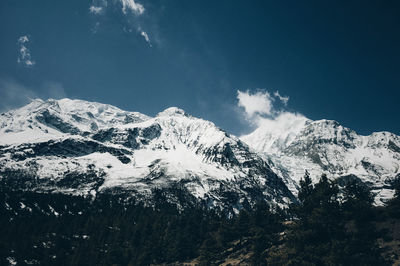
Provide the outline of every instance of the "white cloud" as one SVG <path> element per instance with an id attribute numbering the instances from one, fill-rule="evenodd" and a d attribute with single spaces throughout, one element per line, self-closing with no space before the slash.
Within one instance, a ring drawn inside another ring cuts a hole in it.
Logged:
<path id="1" fill-rule="evenodd" d="M 142 29 L 143 22 L 141 16 L 145 11 L 144 6 L 135 0 L 114 0 L 109 3 L 114 6 L 114 10 L 118 10 L 122 9 L 123 16 L 125 24 L 122 28 L 124 32 L 130 33 L 134 31 L 142 37 L 143 37 L 147 44 L 152 48 L 152 40 L 150 39 L 148 31 Z M 107 9 L 108 4 L 108 0 L 92 0 L 89 9 L 89 13 L 94 16 L 95 22 L 91 30 L 95 35 L 100 29 L 100 27 L 103 23 L 100 24 L 100 21 L 104 15 Z M 154 39 L 157 41 L 157 38 Z"/>
<path id="2" fill-rule="evenodd" d="M 288 111 L 284 109 L 279 109 L 274 106 L 274 103 L 278 100 L 282 102 L 285 107 L 289 99 L 289 96 L 281 96 L 278 91 L 274 92 L 272 96 L 268 91 L 262 91 L 258 90 L 255 94 L 248 90 L 244 92 L 238 91 L 237 99 L 240 101 L 237 103 L 245 115 L 247 121 L 254 130 L 251 136 L 261 140 L 265 139 L 265 134 L 269 134 L 275 136 L 270 139 L 274 141 L 276 140 L 284 142 L 291 141 L 292 138 L 302 129 L 309 119 L 303 115 L 298 113 Z M 264 143 L 263 145 L 271 146 L 272 147 L 274 143 Z"/>
<path id="3" fill-rule="evenodd" d="M 90 2 L 92 2 L 89 8 L 89 13 L 94 17 L 94 21 L 95 21 L 92 27 L 91 26 L 91 31 L 94 35 L 95 34 L 99 31 L 100 27 L 100 21 L 101 17 L 105 14 L 108 4 L 107 0 L 93 0 Z"/>
<path id="4" fill-rule="evenodd" d="M 303 130 L 304 125 L 308 119 L 301 114 L 284 111 L 278 113 L 275 117 L 269 118 L 260 118 L 257 122 L 258 127 L 261 128 L 260 132 L 269 132 L 277 136 L 281 137 L 281 139 L 286 139 L 289 135 L 293 134 L 297 134 L 302 128 Z"/>
<path id="5" fill-rule="evenodd" d="M 277 98 L 286 106 L 289 100 L 289 97 L 287 96 L 281 96 L 279 92 L 280 91 L 275 91 L 274 96 Z"/>
<path id="6" fill-rule="evenodd" d="M 92 5 L 91 7 L 90 5 L 89 11 L 90 13 L 98 15 L 98 14 L 102 14 L 104 10 L 102 6 L 96 6 Z"/>
<path id="7" fill-rule="evenodd" d="M 24 65 L 28 67 L 31 67 L 35 65 L 37 63 L 33 60 L 32 60 L 30 51 L 28 48 L 28 43 L 30 42 L 29 37 L 30 36 L 25 35 L 20 37 L 19 37 L 17 42 L 18 48 L 18 55 L 17 62 Z"/>
<path id="8" fill-rule="evenodd" d="M 145 9 L 143 5 L 139 3 L 134 0 L 115 0 L 110 3 L 114 4 L 118 3 L 118 5 L 122 5 L 122 12 L 126 15 L 130 13 L 134 13 L 133 14 L 138 16 L 142 15 L 145 11 Z M 92 0 L 92 4 L 89 8 L 89 12 L 92 14 L 102 14 L 107 6 L 108 6 L 108 0 Z"/>
<path id="9" fill-rule="evenodd" d="M 143 14 L 145 10 L 142 4 L 138 3 L 137 3 L 133 0 L 121 0 L 122 6 L 122 11 L 125 15 L 126 14 L 130 11 L 138 15 L 139 15 Z"/>
<path id="10" fill-rule="evenodd" d="M 301 114 L 290 112 L 285 111 L 277 113 L 275 117 L 265 118 L 259 117 L 256 124 L 252 124 L 252 126 L 255 126 L 255 130 L 248 135 L 242 136 L 243 140 L 253 146 L 265 151 L 276 152 L 280 149 L 281 145 L 285 146 L 290 144 L 295 138 L 298 134 L 310 120 Z"/>
<path id="11" fill-rule="evenodd" d="M 143 36 L 145 40 L 149 45 L 151 47 L 152 47 L 148 34 L 144 31 L 141 30 L 140 32 L 141 36 Z"/>
<path id="12" fill-rule="evenodd" d="M 259 115 L 272 115 L 273 107 L 272 103 L 273 99 L 268 91 L 264 91 L 266 92 L 259 91 L 255 93 L 252 93 L 248 90 L 244 92 L 238 90 L 237 92 L 238 106 L 243 108 L 248 118 L 250 118 Z"/>
<path id="13" fill-rule="evenodd" d="M 28 36 L 24 35 L 26 36 L 21 36 L 18 40 L 18 42 L 23 44 L 24 43 L 30 42 L 29 41 L 29 40 Z"/>

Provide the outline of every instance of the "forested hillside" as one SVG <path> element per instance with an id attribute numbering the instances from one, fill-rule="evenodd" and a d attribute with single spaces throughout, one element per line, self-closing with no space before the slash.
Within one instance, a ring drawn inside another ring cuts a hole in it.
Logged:
<path id="1" fill-rule="evenodd" d="M 1 188 L 0 231 L 0 246 L 1 264 L 82 265 L 139 265 L 188 263 L 202 265 L 224 264 L 265 265 L 388 265 L 398 259 L 400 238 L 397 230 L 400 224 L 400 200 L 398 190 L 395 198 L 384 207 L 372 207 L 373 196 L 366 187 L 358 183 L 348 183 L 342 191 L 323 175 L 318 183 L 312 184 L 308 174 L 301 180 L 300 203 L 285 210 L 276 209 L 272 210 L 265 203 L 259 204 L 253 209 L 243 210 L 233 217 L 195 205 L 180 210 L 172 204 L 168 203 L 161 191 L 154 192 L 159 196 L 152 207 L 126 200 L 120 195 L 102 195 L 95 199 L 61 194 L 49 194 L 21 191 L 9 191 L 3 184 Z"/>

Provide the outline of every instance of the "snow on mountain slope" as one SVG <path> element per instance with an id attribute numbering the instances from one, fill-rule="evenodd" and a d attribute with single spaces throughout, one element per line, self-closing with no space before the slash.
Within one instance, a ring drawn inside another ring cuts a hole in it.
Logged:
<path id="1" fill-rule="evenodd" d="M 300 115 L 285 114 L 286 117 L 278 117 L 286 122 L 269 120 L 249 135 L 243 136 L 241 139 L 263 155 L 268 160 L 271 167 L 282 178 L 293 193 L 297 194 L 299 180 L 304 176 L 305 170 L 309 171 L 314 181 L 318 180 L 322 173 L 326 173 L 330 178 L 337 179 L 340 184 L 344 184 L 345 180 L 359 178 L 365 183 L 371 186 L 376 194 L 376 203 L 381 204 L 393 196 L 393 190 L 390 189 L 392 180 L 400 175 L 400 137 L 388 132 L 379 132 L 366 136 L 359 135 L 351 129 L 341 126 L 337 121 L 325 120 L 312 121 Z M 277 126 L 286 123 L 286 128 Z"/>
<path id="2" fill-rule="evenodd" d="M 273 204 L 284 205 L 295 199 L 282 180 L 272 171 L 267 163 L 257 153 L 250 151 L 248 146 L 237 138 L 226 133 L 210 122 L 190 116 L 180 109 L 174 107 L 169 108 L 152 118 L 139 113 L 123 111 L 113 106 L 77 100 L 64 99 L 45 101 L 37 100 L 22 108 L 0 115 L 0 180 L 11 187 L 44 191 L 57 191 L 84 195 L 100 193 L 126 193 L 141 200 L 151 199 L 155 189 L 169 190 L 178 188 L 185 191 L 195 198 L 211 207 L 226 208 L 236 211 L 243 207 L 248 207 L 260 200 L 265 200 Z"/>
<path id="3" fill-rule="evenodd" d="M 0 114 L 0 145 L 5 144 L 20 143 L 44 140 L 62 136 L 75 135 L 84 135 L 102 128 L 115 127 L 126 124 L 145 121 L 150 117 L 136 112 L 127 112 L 113 106 L 94 102 L 88 102 L 80 100 L 72 100 L 68 99 L 43 101 L 38 98 L 29 104 L 19 109 Z"/>

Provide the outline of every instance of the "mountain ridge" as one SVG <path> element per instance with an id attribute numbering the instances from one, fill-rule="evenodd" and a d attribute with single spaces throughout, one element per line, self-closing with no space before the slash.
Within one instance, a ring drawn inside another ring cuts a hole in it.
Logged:
<path id="1" fill-rule="evenodd" d="M 153 118 L 139 113 L 123 111 L 112 106 L 78 100 L 63 99 L 61 100 L 36 101 L 24 107 L 0 115 L 1 152 L 0 163 L 0 175 L 3 179 L 14 180 L 23 173 L 27 180 L 17 185 L 23 188 L 41 191 L 54 191 L 94 196 L 98 193 L 126 193 L 131 196 L 150 201 L 155 189 L 169 189 L 179 187 L 207 206 L 236 212 L 242 208 L 249 208 L 259 201 L 266 201 L 274 205 L 284 206 L 296 200 L 281 179 L 273 172 L 265 161 L 238 138 L 218 128 L 211 122 L 193 117 L 176 107 L 168 108 Z M 176 195 L 171 195 L 171 201 L 176 200 Z"/>
<path id="2" fill-rule="evenodd" d="M 273 205 L 283 206 L 296 201 L 299 181 L 307 170 L 315 182 L 323 173 L 343 185 L 349 180 L 356 180 L 371 187 L 376 194 L 376 204 L 381 205 L 393 196 L 392 181 L 400 176 L 400 137 L 390 132 L 375 132 L 367 136 L 363 136 L 333 120 L 324 119 L 313 121 L 299 114 L 283 113 L 274 120 L 264 120 L 256 130 L 246 136 L 238 137 L 229 134 L 209 121 L 194 117 L 177 107 L 170 107 L 152 117 L 136 112 L 128 112 L 108 104 L 67 99 L 42 101 L 38 99 L 23 107 L 0 114 L 0 177 L 13 180 L 21 187 L 42 191 L 59 191 L 94 196 L 98 193 L 124 193 L 150 201 L 155 189 L 182 189 L 206 206 L 233 211 L 250 207 L 262 199 Z M 28 179 L 21 183 L 15 181 L 16 175 L 21 175 Z"/>
<path id="3" fill-rule="evenodd" d="M 393 196 L 394 190 L 390 188 L 393 180 L 399 177 L 400 157 L 400 137 L 390 132 L 375 132 L 365 136 L 357 134 L 354 130 L 343 126 L 337 121 L 325 119 L 314 121 L 299 117 L 304 121 L 291 137 L 290 141 L 283 140 L 279 133 L 272 134 L 262 127 L 247 135 L 240 138 L 261 154 L 269 161 L 273 169 L 285 182 L 294 194 L 297 194 L 299 180 L 303 177 L 305 170 L 309 171 L 314 181 L 323 174 L 327 174 L 330 179 L 355 179 L 369 185 L 377 195 L 375 203 L 381 205 Z"/>

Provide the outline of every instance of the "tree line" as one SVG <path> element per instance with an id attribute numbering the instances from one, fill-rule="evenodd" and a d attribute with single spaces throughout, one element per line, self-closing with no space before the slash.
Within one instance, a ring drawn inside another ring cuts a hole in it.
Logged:
<path id="1" fill-rule="evenodd" d="M 384 251 L 378 240 L 387 238 L 388 233 L 382 230 L 378 225 L 390 220 L 397 224 L 400 219 L 400 190 L 396 189 L 395 197 L 383 207 L 373 207 L 373 195 L 367 186 L 355 180 L 348 182 L 343 188 L 323 175 L 317 183 L 313 184 L 308 172 L 300 182 L 299 203 L 293 204 L 286 209 L 273 209 L 263 201 L 255 205 L 252 209 L 242 210 L 232 217 L 198 206 L 181 209 L 160 195 L 152 206 L 146 206 L 141 203 L 129 201 L 118 195 L 98 195 L 96 200 L 71 195 L 38 193 L 26 191 L 12 191 L 3 186 L 0 190 L 0 247 L 1 265 L 7 265 L 12 259 L 20 265 L 40 263 L 44 265 L 145 265 L 194 261 L 200 265 L 217 265 L 236 252 L 248 255 L 245 262 L 251 265 L 390 265 L 395 258 L 386 256 Z"/>

